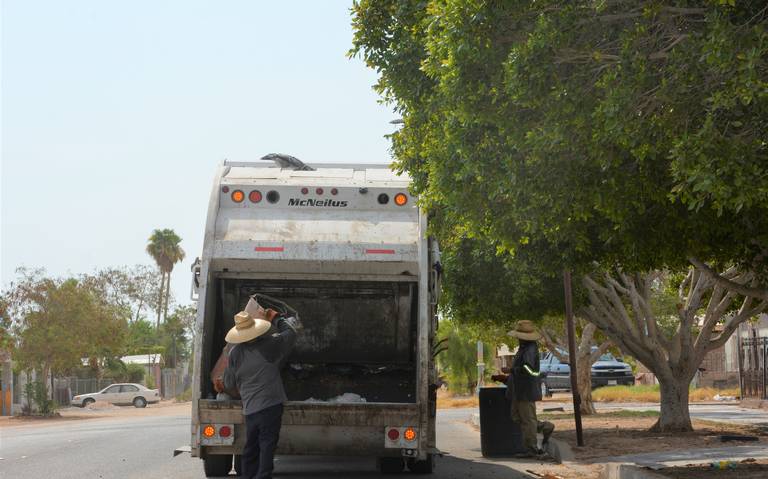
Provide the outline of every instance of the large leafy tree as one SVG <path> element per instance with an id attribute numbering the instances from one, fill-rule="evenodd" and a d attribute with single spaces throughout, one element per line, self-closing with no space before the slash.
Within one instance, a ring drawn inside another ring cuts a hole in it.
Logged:
<path id="1" fill-rule="evenodd" d="M 53 278 L 46 276 L 42 270 L 19 270 L 19 277 L 3 292 L 2 299 L 7 315 L 11 319 L 15 342 L 15 358 L 24 368 L 40 370 L 46 377 L 69 372 L 82 365 L 83 358 L 95 363 L 119 356 L 123 349 L 127 331 L 127 317 L 122 309 L 109 301 L 86 283 L 74 278 Z"/>
<path id="2" fill-rule="evenodd" d="M 568 361 L 563 311 L 564 307 L 563 283 L 561 277 L 542 268 L 535 262 L 536 256 L 527 257 L 528 250 L 512 255 L 504 251 L 486 238 L 466 232 L 460 237 L 444 233 L 446 221 L 437 221 L 438 228 L 445 240 L 442 244 L 442 260 L 444 268 L 442 307 L 448 315 L 461 320 L 461 324 L 468 324 L 485 331 L 501 330 L 497 342 L 510 343 L 511 339 L 502 334 L 513 326 L 514 321 L 526 319 L 536 322 L 545 337 L 543 343 L 564 362 Z M 580 317 L 577 321 L 578 339 L 576 353 L 578 388 L 582 400 L 580 409 L 583 414 L 592 414 L 596 413 L 592 400 L 591 367 L 611 344 L 593 324 L 586 324 Z M 586 298 L 582 291 L 577 291 L 576 300 L 579 306 L 584 305 Z"/>
<path id="3" fill-rule="evenodd" d="M 163 318 L 167 320 L 170 295 L 170 276 L 175 264 L 183 260 L 186 254 L 180 245 L 182 239 L 171 229 L 155 229 L 149 238 L 146 248 L 147 253 L 153 258 L 161 272 L 160 290 L 160 294 L 157 311 L 157 316 L 158 328 L 160 323 L 161 311 L 163 314 Z"/>
<path id="4" fill-rule="evenodd" d="M 133 265 L 135 266 L 109 267 L 101 269 L 92 274 L 82 275 L 81 280 L 100 292 L 107 300 L 124 310 L 128 314 L 132 321 L 137 321 L 144 318 L 152 306 L 156 305 L 160 296 L 161 274 L 159 270 L 147 265 Z"/>
<path id="5" fill-rule="evenodd" d="M 362 0 L 353 6 L 354 49 L 380 76 L 376 89 L 403 115 L 404 127 L 391 137 L 398 167 L 414 177 L 414 187 L 424 207 L 443 212 L 470 230 L 482 231 L 510 253 L 537 252 L 537 261 L 552 273 L 567 265 L 580 276 L 600 269 L 609 275 L 585 277 L 593 319 L 626 351 L 632 353 L 659 376 L 664 402 L 657 427 L 664 430 L 690 430 L 686 386 L 695 372 L 700 352 L 717 346 L 724 338 L 711 332 L 723 321 L 726 332 L 765 307 L 768 264 L 768 147 L 766 142 L 768 97 L 766 11 L 764 2 L 697 1 L 565 2 L 551 0 L 496 2 L 453 0 L 413 1 Z M 652 290 L 655 271 L 687 269 L 696 266 L 681 292 L 683 299 L 670 340 L 644 333 L 654 330 L 656 313 L 639 311 Z M 698 340 L 691 335 L 700 327 L 709 328 Z M 709 311 L 702 324 L 696 324 L 701 310 Z M 617 306 L 609 316 L 605 301 Z M 654 270 L 651 276 L 628 273 Z M 621 314 L 627 307 L 634 316 Z"/>

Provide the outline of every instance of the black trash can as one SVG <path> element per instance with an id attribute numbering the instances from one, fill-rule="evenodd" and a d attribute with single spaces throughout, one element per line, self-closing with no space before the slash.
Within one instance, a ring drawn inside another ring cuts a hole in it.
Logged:
<path id="1" fill-rule="evenodd" d="M 508 456 L 525 451 L 519 426 L 510 419 L 510 403 L 505 397 L 506 387 L 482 387 L 479 393 L 479 403 L 481 438 L 481 452 L 484 457 L 493 457 Z"/>

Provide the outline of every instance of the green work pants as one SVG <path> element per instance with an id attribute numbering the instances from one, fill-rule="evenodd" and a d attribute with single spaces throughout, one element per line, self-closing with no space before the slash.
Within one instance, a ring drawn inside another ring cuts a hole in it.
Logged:
<path id="1" fill-rule="evenodd" d="M 537 435 L 538 423 L 537 419 L 535 402 L 531 401 L 511 401 L 511 417 L 512 421 L 519 424 L 522 433 L 524 446 L 530 450 L 538 450 Z"/>

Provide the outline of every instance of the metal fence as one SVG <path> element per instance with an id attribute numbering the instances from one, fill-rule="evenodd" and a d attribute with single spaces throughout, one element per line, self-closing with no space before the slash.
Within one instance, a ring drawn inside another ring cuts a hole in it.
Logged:
<path id="1" fill-rule="evenodd" d="M 764 400 L 768 398 L 768 351 L 768 338 L 753 337 L 751 338 L 743 338 L 740 342 L 740 369 L 742 397 Z"/>
<path id="2" fill-rule="evenodd" d="M 191 378 L 183 373 L 181 369 L 163 369 L 162 373 L 160 390 L 163 398 L 168 399 L 176 397 L 183 393 L 191 384 Z"/>
<path id="3" fill-rule="evenodd" d="M 57 378 L 54 382 L 54 397 L 57 403 L 64 405 L 69 403 L 72 397 L 77 395 L 97 392 L 115 382 L 114 379 L 108 378 L 96 379 L 98 378 L 87 378 L 83 379 L 74 377 L 69 377 L 65 378 Z"/>

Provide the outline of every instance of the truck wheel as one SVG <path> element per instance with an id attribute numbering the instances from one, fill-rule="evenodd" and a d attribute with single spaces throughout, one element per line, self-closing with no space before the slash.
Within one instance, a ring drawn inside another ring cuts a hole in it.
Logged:
<path id="1" fill-rule="evenodd" d="M 218 477 L 227 476 L 232 468 L 233 459 L 233 455 L 209 455 L 203 459 L 205 477 Z"/>
<path id="2" fill-rule="evenodd" d="M 403 471 L 405 467 L 405 461 L 401 458 L 383 457 L 379 459 L 379 468 L 382 474 L 394 474 L 399 473 Z"/>
<path id="3" fill-rule="evenodd" d="M 234 455 L 234 469 L 236 473 L 237 477 L 242 475 L 242 465 L 241 461 L 242 457 L 241 455 Z"/>
<path id="4" fill-rule="evenodd" d="M 412 473 L 421 474 L 429 474 L 433 473 L 435 460 L 433 454 L 428 454 L 426 460 L 420 460 L 408 459 L 408 468 Z"/>

